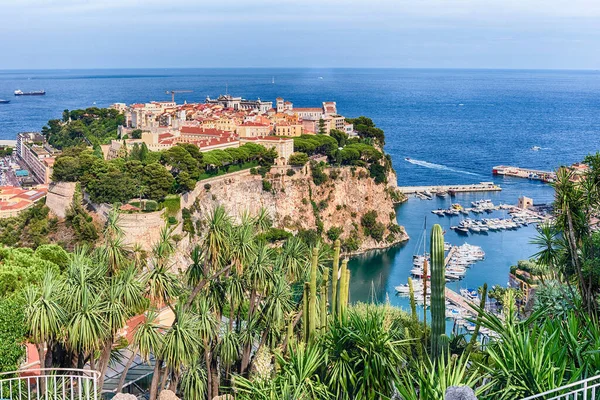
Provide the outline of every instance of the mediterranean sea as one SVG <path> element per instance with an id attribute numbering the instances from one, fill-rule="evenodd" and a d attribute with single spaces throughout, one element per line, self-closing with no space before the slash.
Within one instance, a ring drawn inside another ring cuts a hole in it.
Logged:
<path id="1" fill-rule="evenodd" d="M 39 131 L 48 119 L 59 118 L 63 110 L 93 106 L 105 107 L 115 102 L 131 103 L 171 99 L 168 90 L 190 90 L 194 92 L 177 94 L 176 102 L 196 102 L 228 92 L 233 95 L 274 101 L 279 95 L 299 106 L 318 106 L 325 100 L 337 101 L 338 112 L 347 117 L 368 116 L 387 133 L 385 149 L 392 157 L 399 185 L 428 185 L 472 183 L 492 180 L 505 189 L 500 193 L 460 195 L 453 199 L 420 200 L 413 198 L 397 208 L 398 222 L 405 226 L 411 238 L 405 245 L 366 254 L 352 260 L 351 300 L 375 298 L 380 301 L 389 298 L 392 304 L 407 306 L 406 299 L 395 297 L 393 287 L 406 281 L 426 216 L 428 226 L 439 222 L 447 231 L 446 240 L 454 244 L 470 243 L 482 246 L 487 258 L 471 267 L 463 281 L 454 284 L 453 288 L 480 286 L 484 283 L 506 285 L 509 267 L 520 259 L 528 258 L 538 250 L 529 242 L 536 232 L 532 225 L 516 231 L 491 232 L 487 235 L 458 236 L 448 228 L 458 222 L 447 217 L 438 217 L 429 211 L 457 202 L 468 205 L 474 200 L 488 198 L 495 202 L 515 203 L 520 195 L 532 197 L 536 203 L 551 203 L 553 193 L 550 186 L 528 180 L 491 177 L 491 167 L 501 164 L 549 170 L 579 161 L 588 154 L 600 150 L 600 71 L 382 69 L 130 69 L 126 70 L 80 70 L 0 71 L 0 99 L 12 100 L 9 104 L 0 104 L 0 139 L 14 139 L 19 131 Z M 18 89 L 25 91 L 45 89 L 47 96 L 15 97 L 12 92 Z M 530 150 L 534 146 L 542 147 L 539 151 Z"/>

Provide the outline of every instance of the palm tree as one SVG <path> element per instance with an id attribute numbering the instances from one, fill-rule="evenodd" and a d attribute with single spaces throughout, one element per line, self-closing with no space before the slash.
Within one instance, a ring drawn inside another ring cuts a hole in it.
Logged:
<path id="1" fill-rule="evenodd" d="M 539 264 L 546 266 L 552 275 L 556 277 L 556 273 L 555 269 L 558 263 L 561 258 L 561 254 L 563 250 L 560 246 L 561 241 L 559 240 L 560 232 L 554 224 L 549 223 L 539 224 L 536 228 L 537 234 L 535 238 L 529 243 L 537 245 L 540 250 L 536 253 L 533 256 Z"/>
<path id="2" fill-rule="evenodd" d="M 277 264 L 280 269 L 285 272 L 287 276 L 290 280 L 295 281 L 303 276 L 307 270 L 309 250 L 305 243 L 296 236 L 295 236 L 288 239 L 283 245 L 277 257 Z"/>
<path id="3" fill-rule="evenodd" d="M 250 293 L 247 317 L 248 321 L 252 320 L 256 311 L 258 299 L 261 292 L 265 290 L 271 279 L 273 268 L 273 252 L 266 243 L 261 242 L 256 245 L 255 255 L 247 267 L 244 273 L 244 277 L 250 290 Z M 241 365 L 241 373 L 245 373 L 250 360 L 251 343 L 247 343 L 244 349 Z"/>
<path id="4" fill-rule="evenodd" d="M 118 331 L 126 325 L 128 319 L 145 311 L 148 305 L 148 301 L 144 296 L 145 287 L 142 280 L 140 280 L 135 265 L 131 264 L 128 268 L 121 269 L 118 274 L 110 279 L 109 286 L 104 293 L 105 303 L 104 317 L 107 324 L 108 334 L 104 340 L 102 352 L 99 364 L 100 375 L 99 390 L 101 391 L 103 386 L 105 373 L 109 363 L 112 348 Z"/>
<path id="5" fill-rule="evenodd" d="M 108 214 L 107 222 L 104 231 L 104 236 L 105 242 L 99 249 L 101 255 L 105 258 L 108 268 L 109 273 L 114 274 L 124 263 L 126 256 L 126 247 L 124 244 L 123 235 L 124 237 L 123 231 L 119 224 L 120 215 L 117 209 L 113 207 Z"/>
<path id="6" fill-rule="evenodd" d="M 155 310 L 151 310 L 146 313 L 144 321 L 138 325 L 134 334 L 132 344 L 131 351 L 132 353 L 121 375 L 116 391 L 117 393 L 121 392 L 129 369 L 136 355 L 139 354 L 143 362 L 150 363 L 150 357 L 152 353 L 156 354 L 162 347 L 163 341 L 163 336 L 159 331 L 160 327 L 156 322 L 158 315 Z"/>
<path id="7" fill-rule="evenodd" d="M 254 219 L 254 222 L 257 229 L 259 233 L 265 232 L 266 231 L 272 227 L 273 223 L 273 222 L 266 208 L 262 207 L 261 206 L 258 213 Z"/>
<path id="8" fill-rule="evenodd" d="M 52 342 L 56 339 L 59 334 L 66 317 L 65 312 L 59 301 L 59 293 L 61 289 L 58 277 L 50 268 L 45 274 L 40 287 L 30 286 L 25 290 L 25 295 L 26 305 L 25 312 L 30 338 L 37 348 L 40 362 L 40 368 L 45 368 L 45 359 L 44 348 L 46 344 L 49 351 L 52 349 Z"/>
<path id="9" fill-rule="evenodd" d="M 189 296 L 185 305 L 186 308 L 190 307 L 193 302 L 200 292 L 209 281 L 228 271 L 232 265 L 226 265 L 224 257 L 229 251 L 228 233 L 231 225 L 231 220 L 222 206 L 217 206 L 212 212 L 206 220 L 207 230 L 203 244 L 204 260 L 202 277 L 193 288 Z"/>

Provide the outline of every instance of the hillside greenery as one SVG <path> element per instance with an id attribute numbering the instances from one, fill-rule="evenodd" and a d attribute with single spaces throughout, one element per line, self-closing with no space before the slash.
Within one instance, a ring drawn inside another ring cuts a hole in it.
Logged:
<path id="1" fill-rule="evenodd" d="M 59 149 L 63 149 L 74 146 L 83 145 L 93 145 L 108 144 L 112 140 L 117 138 L 119 125 L 124 125 L 125 120 L 123 115 L 116 110 L 104 108 L 91 107 L 84 110 L 64 110 L 62 120 L 56 119 L 48 121 L 48 124 L 42 128 L 42 133 L 51 145 Z"/>
<path id="2" fill-rule="evenodd" d="M 193 189 L 198 180 L 243 168 L 261 165 L 272 165 L 277 154 L 259 145 L 249 143 L 236 148 L 201 153 L 196 146 L 188 144 L 179 144 L 162 152 L 149 152 L 144 144 L 140 147 L 136 144 L 129 153 L 111 160 L 106 160 L 97 155 L 95 151 L 84 146 L 76 146 L 65 149 L 56 160 L 52 179 L 56 181 L 79 182 L 93 203 L 125 203 L 134 198 L 150 199 L 161 202 L 167 195 L 187 192 Z"/>

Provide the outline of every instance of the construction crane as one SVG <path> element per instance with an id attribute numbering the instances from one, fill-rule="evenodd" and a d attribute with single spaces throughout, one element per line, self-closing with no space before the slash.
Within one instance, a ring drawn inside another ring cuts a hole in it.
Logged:
<path id="1" fill-rule="evenodd" d="M 170 91 L 166 91 L 166 94 L 168 94 L 170 93 L 172 97 L 172 102 L 175 102 L 175 94 L 178 93 L 190 93 L 194 91 L 190 90 L 172 90 Z"/>

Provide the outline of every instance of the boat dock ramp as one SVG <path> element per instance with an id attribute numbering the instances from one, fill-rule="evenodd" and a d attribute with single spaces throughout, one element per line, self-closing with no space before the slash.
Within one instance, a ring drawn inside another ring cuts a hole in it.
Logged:
<path id="1" fill-rule="evenodd" d="M 427 197 L 432 197 L 433 195 L 437 195 L 443 197 L 447 194 L 452 196 L 457 193 L 501 191 L 503 189 L 492 182 L 480 182 L 480 183 L 464 185 L 451 185 L 429 186 L 402 186 L 398 187 L 399 191 L 405 194 L 419 194 Z"/>
<path id="2" fill-rule="evenodd" d="M 548 183 L 556 181 L 556 172 L 538 170 L 526 168 L 511 166 L 499 165 L 492 168 L 493 175 L 498 175 L 515 177 L 528 179 L 533 180 L 537 180 Z"/>

